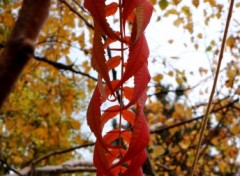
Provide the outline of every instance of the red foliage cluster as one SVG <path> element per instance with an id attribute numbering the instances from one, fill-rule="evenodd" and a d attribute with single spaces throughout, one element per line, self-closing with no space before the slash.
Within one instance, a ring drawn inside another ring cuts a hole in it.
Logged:
<path id="1" fill-rule="evenodd" d="M 87 119 L 89 127 L 96 137 L 96 143 L 94 153 L 94 163 L 97 169 L 97 175 L 108 175 L 112 176 L 119 175 L 124 176 L 135 175 L 133 176 L 142 175 L 142 171 L 141 167 L 147 156 L 145 149 L 149 141 L 149 133 L 145 117 L 143 112 L 143 108 L 146 100 L 146 87 L 150 79 L 150 77 L 147 66 L 147 60 L 149 55 L 149 51 L 144 31 L 151 18 L 153 7 L 147 0 L 121 0 L 117 3 L 113 2 L 107 5 L 105 4 L 105 0 L 85 0 L 84 5 L 87 10 L 91 13 L 94 23 L 94 33 L 92 55 L 91 62 L 93 67 L 98 73 L 99 80 L 94 92 L 87 111 Z M 120 48 L 114 53 L 118 53 L 114 57 L 107 59 L 105 55 L 105 49 L 114 43 L 120 43 Z M 119 31 L 114 31 L 108 22 L 107 17 L 116 14 L 114 13 L 119 12 Z M 103 135 L 103 128 L 108 121 L 114 118 L 118 118 L 119 123 L 116 128 Z M 120 69 L 120 79 L 116 80 L 112 80 L 108 73 L 113 69 Z M 131 23 L 130 37 L 126 35 L 126 24 Z M 132 87 L 126 86 L 126 82 L 131 78 L 134 78 L 134 84 Z M 103 104 L 113 104 L 115 105 L 103 109 Z M 126 61 L 123 59 L 127 51 L 128 57 Z M 127 121 L 128 126 L 124 128 L 122 124 Z M 105 41 L 101 40 L 104 35 L 107 39 Z M 102 84 L 103 80 L 106 84 Z"/>

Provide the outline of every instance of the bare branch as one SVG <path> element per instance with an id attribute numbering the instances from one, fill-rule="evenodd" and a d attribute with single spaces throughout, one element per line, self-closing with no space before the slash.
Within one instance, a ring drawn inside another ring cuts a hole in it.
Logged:
<path id="1" fill-rule="evenodd" d="M 35 56 L 34 57 L 36 60 L 44 62 L 49 64 L 58 69 L 60 69 L 70 71 L 74 73 L 79 74 L 83 76 L 87 77 L 95 81 L 97 81 L 97 78 L 93 77 L 92 76 L 88 74 L 77 70 L 73 68 L 73 65 L 67 65 L 57 62 L 52 61 L 47 59 L 48 58 Z"/>

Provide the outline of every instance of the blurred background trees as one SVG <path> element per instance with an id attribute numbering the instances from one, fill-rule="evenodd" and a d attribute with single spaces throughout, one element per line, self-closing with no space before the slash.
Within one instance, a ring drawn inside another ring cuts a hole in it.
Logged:
<path id="1" fill-rule="evenodd" d="M 8 99 L 0 110 L 0 175 L 14 173 L 20 175 L 27 173 L 51 175 L 63 174 L 68 175 L 94 175 L 94 168 L 91 162 L 91 156 L 94 139 L 86 126 L 85 114 L 96 80 L 96 74 L 91 68 L 90 60 L 91 54 L 92 23 L 90 14 L 84 9 L 82 0 L 53 0 L 49 18 L 38 38 L 34 55 L 24 70 Z M 145 109 L 151 135 L 151 141 L 148 147 L 150 161 L 156 175 L 188 175 L 194 158 L 200 124 L 206 107 L 220 48 L 228 7 L 228 0 L 194 0 L 186 2 L 179 0 L 150 0 L 155 9 L 153 17 L 146 34 L 150 47 L 151 54 L 149 62 L 152 78 L 148 88 L 148 99 Z M 219 81 L 201 150 L 196 175 L 240 175 L 239 142 L 240 129 L 240 109 L 239 96 L 240 92 L 239 69 L 239 44 L 240 30 L 239 11 L 240 3 L 236 1 L 226 46 L 224 58 Z M 3 49 L 17 17 L 22 1 L 10 0 L 2 0 L 0 4 L 0 50 Z M 112 23 L 116 22 L 117 18 L 111 18 Z M 105 54 L 110 57 L 111 51 Z M 109 126 L 115 125 L 113 121 Z"/>

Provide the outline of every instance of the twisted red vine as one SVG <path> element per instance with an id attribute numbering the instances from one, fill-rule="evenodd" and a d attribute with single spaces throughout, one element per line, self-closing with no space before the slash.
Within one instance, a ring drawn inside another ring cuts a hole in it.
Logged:
<path id="1" fill-rule="evenodd" d="M 149 55 L 149 51 L 144 31 L 151 18 L 153 7 L 147 0 L 119 0 L 118 3 L 114 2 L 106 5 L 104 0 L 84 0 L 84 7 L 91 13 L 94 23 L 94 33 L 92 55 L 91 62 L 92 66 L 98 73 L 98 83 L 95 89 L 87 111 L 87 121 L 90 128 L 96 137 L 96 142 L 94 152 L 94 163 L 97 169 L 97 175 L 105 175 L 114 176 L 119 175 L 123 176 L 136 175 L 134 176 L 142 175 L 142 171 L 141 167 L 147 156 L 145 149 L 149 141 L 149 133 L 145 117 L 143 112 L 143 108 L 146 100 L 146 87 L 150 79 L 150 77 L 147 66 L 147 60 Z M 107 20 L 108 16 L 118 15 L 119 25 L 119 30 L 114 31 L 111 27 Z M 107 122 L 112 119 L 118 119 L 118 125 L 113 129 L 103 135 L 103 130 Z M 113 48 L 112 46 L 117 46 L 120 48 L 115 48 L 113 54 L 116 54 L 111 58 L 106 59 L 105 52 L 106 47 Z M 119 70 L 119 79 L 112 80 L 108 73 L 113 69 Z M 130 78 L 133 78 L 133 86 L 126 86 Z M 103 35 L 106 39 L 104 42 L 102 39 Z M 132 31 L 127 31 L 130 27 Z M 103 79 L 106 84 L 102 84 Z"/>

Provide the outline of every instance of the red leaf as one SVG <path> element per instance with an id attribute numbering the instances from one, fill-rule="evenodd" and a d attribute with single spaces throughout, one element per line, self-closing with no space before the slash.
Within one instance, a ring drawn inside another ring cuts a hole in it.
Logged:
<path id="1" fill-rule="evenodd" d="M 100 125 L 101 123 L 101 96 L 98 88 L 96 87 L 94 91 L 93 95 L 88 107 L 87 114 L 87 122 L 91 130 L 94 134 L 97 139 L 102 146 L 107 150 L 107 148 L 105 142 L 103 141 L 102 134 L 102 129 Z"/>
<path id="2" fill-rule="evenodd" d="M 107 38 L 104 43 L 103 46 L 104 50 L 105 49 L 112 43 L 116 42 L 118 40 L 114 38 L 114 39 L 107 37 Z M 116 36 L 119 36 L 120 34 L 121 33 L 117 31 L 115 32 Z"/>
<path id="3" fill-rule="evenodd" d="M 107 22 L 105 10 L 106 5 L 105 4 L 105 0 L 85 0 L 84 3 L 84 7 L 90 12 L 93 17 L 94 21 L 94 25 L 95 31 L 99 32 L 100 34 L 104 33 L 105 34 L 109 37 L 113 39 L 116 38 L 118 38 L 114 32 L 110 27 L 109 23 Z M 95 26 L 99 26 L 98 30 L 96 30 Z"/>
<path id="4" fill-rule="evenodd" d="M 121 132 L 121 136 L 124 140 L 125 141 L 129 144 L 131 139 L 132 133 L 129 131 L 126 130 Z"/>
<path id="5" fill-rule="evenodd" d="M 127 61 L 127 65 L 124 73 L 122 78 L 119 83 L 117 89 L 125 82 L 131 77 L 138 72 L 138 71 L 147 61 L 147 59 L 149 55 L 149 49 L 147 43 L 147 42 L 144 35 L 142 35 L 137 42 L 136 42 L 130 47 L 129 52 L 129 57 Z"/>
<path id="6" fill-rule="evenodd" d="M 112 92 L 107 85 L 106 87 L 105 85 L 105 91 L 104 91 L 107 97 L 112 94 Z M 111 87 L 115 88 L 116 86 L 119 82 L 119 80 L 114 80 L 112 81 L 111 82 Z M 101 102 L 102 103 L 106 101 L 107 100 L 106 97 L 102 97 Z M 116 100 L 117 96 L 116 98 L 116 95 L 114 95 L 114 99 L 112 100 L 108 100 L 111 101 L 112 101 L 112 102 Z"/>
<path id="7" fill-rule="evenodd" d="M 148 1 L 143 1 L 142 3 L 137 6 L 135 11 L 136 15 L 135 20 L 133 24 L 133 28 L 132 31 L 133 31 L 131 35 L 131 42 L 134 43 L 143 33 L 150 20 L 152 15 L 153 7 Z"/>
<path id="8" fill-rule="evenodd" d="M 124 2 L 123 9 L 123 25 L 125 26 L 126 21 L 129 16 L 134 10 L 135 8 L 141 4 L 144 0 L 130 0 L 132 1 L 127 0 Z"/>
<path id="9" fill-rule="evenodd" d="M 129 110 L 125 109 L 126 110 L 122 110 L 122 114 L 123 118 L 131 124 L 132 127 L 134 125 L 135 117 L 134 113 Z"/>
<path id="10" fill-rule="evenodd" d="M 121 61 L 121 57 L 120 56 L 117 56 L 110 58 L 107 63 L 108 70 L 110 70 L 117 67 L 120 63 Z"/>
<path id="11" fill-rule="evenodd" d="M 150 79 L 151 78 L 147 67 L 147 63 L 145 63 L 141 69 L 134 75 L 134 89 L 132 98 L 128 104 L 123 108 L 127 108 L 133 105 L 143 93 L 144 92 L 146 91 L 147 84 L 149 83 Z"/>
<path id="12" fill-rule="evenodd" d="M 114 174 L 112 174 L 109 170 L 110 165 L 108 159 L 107 161 L 106 153 L 104 149 L 98 141 L 99 140 L 97 140 L 95 145 L 93 159 L 94 165 L 96 166 L 97 170 L 97 176 L 103 176 L 105 175 L 110 176 L 114 176 Z"/>
<path id="13" fill-rule="evenodd" d="M 126 171 L 128 169 L 126 167 L 122 166 L 117 166 L 117 167 L 112 169 L 112 173 L 113 171 L 114 175 L 118 176 L 119 175 L 123 176 L 122 175 L 122 173 Z"/>
<path id="14" fill-rule="evenodd" d="M 105 7 L 105 13 L 106 17 L 109 16 L 113 15 L 114 14 L 115 14 L 118 9 L 118 4 L 115 2 L 113 2 L 111 3 Z"/>
<path id="15" fill-rule="evenodd" d="M 142 103 L 145 102 L 145 96 L 144 94 L 142 98 L 144 99 L 142 102 L 138 103 L 136 117 L 135 125 L 134 125 L 132 134 L 131 141 L 129 145 L 128 151 L 124 157 L 117 163 L 112 166 L 111 168 L 113 168 L 126 162 L 127 161 L 132 159 L 136 157 L 137 155 L 141 160 L 137 161 L 139 162 L 131 163 L 132 164 L 137 166 L 132 166 L 131 168 L 139 167 L 142 165 L 146 158 L 145 156 L 143 157 L 144 156 L 139 156 L 139 154 L 142 154 L 143 149 L 144 150 L 148 143 L 150 138 L 150 135 L 148 129 L 146 120 L 143 112 L 143 108 Z M 130 169 L 129 173 L 131 171 Z"/>
<path id="16" fill-rule="evenodd" d="M 114 173 L 119 172 L 120 166 L 118 168 L 110 169 L 111 164 L 114 160 L 118 158 L 120 154 L 119 155 L 119 150 L 121 150 L 121 154 L 124 156 L 125 155 L 127 151 L 124 149 L 120 149 L 119 147 L 115 148 L 109 149 L 109 152 L 105 152 L 104 148 L 101 145 L 98 140 L 96 141 L 94 152 L 94 164 L 97 168 L 97 174 L 100 175 L 117 175 Z M 123 135 L 123 139 L 129 140 L 129 136 L 130 132 L 126 131 L 123 131 L 119 132 L 119 130 L 118 129 L 114 129 L 106 134 L 103 138 L 105 142 L 109 145 L 113 142 L 119 138 L 120 133 Z"/>
<path id="17" fill-rule="evenodd" d="M 132 99 L 133 95 L 133 93 L 134 89 L 130 87 L 126 86 L 124 87 L 123 88 L 123 93 L 124 97 L 130 101 Z"/>
<path id="18" fill-rule="evenodd" d="M 150 79 L 150 77 L 149 73 L 147 69 L 147 59 L 149 55 L 149 51 L 148 47 L 147 42 L 144 35 L 143 34 L 135 44 L 130 47 L 130 51 L 127 66 L 122 78 L 118 84 L 114 89 L 114 91 L 118 89 L 121 85 L 134 75 L 135 75 L 135 79 L 134 82 L 135 86 L 134 90 L 134 94 L 131 100 L 128 105 L 123 109 L 125 109 L 129 107 L 136 102 L 138 96 L 141 96 L 141 93 L 145 90 L 146 86 Z M 136 60 L 137 57 L 137 62 Z"/>
<path id="19" fill-rule="evenodd" d="M 93 44 L 92 56 L 91 61 L 92 66 L 101 76 L 106 82 L 107 86 L 112 90 L 111 84 L 110 82 L 110 78 L 108 74 L 108 70 L 105 57 L 104 54 L 103 44 L 102 43 L 100 34 L 99 34 L 96 32 L 95 32 Z"/>
<path id="20" fill-rule="evenodd" d="M 131 175 L 138 176 L 143 176 L 142 169 L 142 167 L 141 167 L 144 163 L 147 157 L 146 149 L 144 150 L 135 157 L 132 159 L 131 163 L 126 171 L 122 176 L 127 176 Z"/>
<path id="21" fill-rule="evenodd" d="M 107 109 L 102 115 L 101 120 L 101 128 L 103 128 L 103 127 L 107 121 L 111 119 L 117 115 L 118 113 L 119 115 L 119 111 L 115 111 L 121 107 L 118 105 L 114 105 L 116 106 L 112 106 Z"/>

